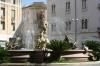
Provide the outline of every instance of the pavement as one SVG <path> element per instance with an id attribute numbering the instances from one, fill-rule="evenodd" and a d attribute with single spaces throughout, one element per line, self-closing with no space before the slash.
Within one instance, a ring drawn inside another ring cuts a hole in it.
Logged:
<path id="1" fill-rule="evenodd" d="M 79 62 L 75 63 L 10 63 L 0 64 L 0 66 L 100 66 L 100 61 L 97 61 L 93 62 L 81 62 L 77 63 Z"/>

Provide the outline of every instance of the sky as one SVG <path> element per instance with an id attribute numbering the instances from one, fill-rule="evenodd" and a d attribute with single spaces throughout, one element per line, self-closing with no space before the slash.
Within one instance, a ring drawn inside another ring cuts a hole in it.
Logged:
<path id="1" fill-rule="evenodd" d="M 22 0 L 22 6 L 26 5 L 30 5 L 34 2 L 45 2 L 46 4 L 46 0 Z"/>

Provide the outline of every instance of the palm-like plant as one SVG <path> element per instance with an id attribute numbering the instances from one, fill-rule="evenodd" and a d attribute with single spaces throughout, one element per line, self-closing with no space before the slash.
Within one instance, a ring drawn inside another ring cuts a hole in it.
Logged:
<path id="1" fill-rule="evenodd" d="M 49 44 L 47 44 L 47 48 L 52 50 L 53 52 L 51 55 L 51 59 L 52 61 L 57 60 L 61 57 L 60 56 L 61 52 L 62 52 L 71 48 L 70 44 L 64 41 L 58 40 L 51 40 Z"/>
<path id="2" fill-rule="evenodd" d="M 93 50 L 93 52 L 90 52 L 95 56 L 96 60 L 99 60 L 100 58 L 100 42 L 94 41 L 87 41 L 82 44 L 86 45 L 89 49 Z"/>
<path id="3" fill-rule="evenodd" d="M 53 51 L 58 52 L 62 52 L 71 48 L 68 42 L 67 44 L 65 41 L 57 40 L 51 40 L 49 44 L 47 44 L 47 48 L 51 49 Z"/>
<path id="4" fill-rule="evenodd" d="M 96 51 L 100 50 L 100 42 L 94 41 L 86 41 L 86 42 L 82 44 L 86 45 L 89 49 Z"/>

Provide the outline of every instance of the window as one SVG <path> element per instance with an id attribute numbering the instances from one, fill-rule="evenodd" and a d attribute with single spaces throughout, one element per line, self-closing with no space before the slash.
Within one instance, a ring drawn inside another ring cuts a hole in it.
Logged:
<path id="1" fill-rule="evenodd" d="M 15 17 L 15 10 L 12 10 L 12 15 L 11 15 L 14 19 Z"/>
<path id="2" fill-rule="evenodd" d="M 1 29 L 4 30 L 5 30 L 5 22 L 3 21 L 1 21 Z"/>
<path id="3" fill-rule="evenodd" d="M 0 0 L 3 2 L 5 2 L 5 0 Z"/>
<path id="4" fill-rule="evenodd" d="M 82 29 L 84 29 L 84 20 L 82 20 Z"/>
<path id="5" fill-rule="evenodd" d="M 12 0 L 12 4 L 15 4 L 16 1 L 14 0 Z"/>
<path id="6" fill-rule="evenodd" d="M 87 8 L 87 0 L 82 0 L 82 10 L 86 10 Z"/>
<path id="7" fill-rule="evenodd" d="M 51 26 L 51 29 L 53 32 L 56 31 L 56 24 L 54 22 Z"/>
<path id="8" fill-rule="evenodd" d="M 55 13 L 55 8 L 56 6 L 54 4 L 54 15 Z"/>
<path id="9" fill-rule="evenodd" d="M 52 14 L 55 14 L 55 11 L 56 7 L 57 6 L 53 5 L 51 7 L 52 12 L 51 10 Z"/>
<path id="10" fill-rule="evenodd" d="M 15 31 L 15 23 L 11 23 L 12 31 Z"/>
<path id="11" fill-rule="evenodd" d="M 5 16 L 5 8 L 1 8 L 1 16 Z"/>
<path id="12" fill-rule="evenodd" d="M 11 21 L 14 21 L 15 19 L 15 10 L 12 10 L 11 17 Z"/>
<path id="13" fill-rule="evenodd" d="M 37 18 L 37 22 L 40 18 L 40 13 L 38 12 L 36 14 Z"/>
<path id="14" fill-rule="evenodd" d="M 88 20 L 87 19 L 83 19 L 82 22 L 82 29 L 87 29 L 88 27 Z"/>
<path id="15" fill-rule="evenodd" d="M 66 2 L 66 12 L 70 12 L 70 2 Z"/>
<path id="16" fill-rule="evenodd" d="M 53 11 L 53 5 L 51 7 L 52 9 L 52 13 Z"/>
<path id="17" fill-rule="evenodd" d="M 66 30 L 71 30 L 71 21 L 67 21 L 69 22 L 66 22 Z"/>

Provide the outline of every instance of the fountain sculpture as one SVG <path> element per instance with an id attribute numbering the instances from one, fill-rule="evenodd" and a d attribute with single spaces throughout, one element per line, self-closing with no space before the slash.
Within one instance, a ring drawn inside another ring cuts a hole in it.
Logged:
<path id="1" fill-rule="evenodd" d="M 40 13 L 41 13 L 39 17 L 39 33 L 37 41 L 37 48 L 40 49 L 45 50 L 47 42 L 48 43 L 49 42 L 47 38 L 47 27 L 48 25 L 45 19 L 45 17 L 43 13 L 43 10 L 41 8 Z"/>
<path id="2" fill-rule="evenodd" d="M 38 39 L 35 38 L 34 40 L 32 35 L 31 35 L 32 31 L 29 29 L 29 27 L 25 27 L 27 23 L 23 22 L 23 24 L 26 24 L 24 25 L 24 28 L 20 31 L 20 34 L 22 34 L 24 36 L 24 38 L 19 36 L 18 36 L 9 42 L 10 42 L 8 43 L 7 48 L 8 50 L 12 50 L 13 48 L 14 50 L 20 50 L 21 49 L 21 47 L 26 49 L 26 50 L 30 50 L 31 48 L 33 51 L 34 49 L 41 49 L 41 50 L 45 50 L 46 47 L 46 45 L 49 41 L 47 37 L 47 27 L 48 27 L 48 23 L 47 23 L 44 15 L 44 13 L 42 9 L 40 10 L 40 14 L 38 18 L 40 19 L 38 20 L 38 29 L 39 31 L 38 31 L 38 36 L 37 37 L 38 37 Z M 24 44 L 20 43 L 21 41 L 27 42 L 25 43 L 25 46 L 22 46 L 22 45 L 24 45 Z M 36 40 L 35 44 L 33 45 L 32 39 L 33 41 Z M 29 29 L 28 31 L 27 29 Z M 23 33 L 22 31 L 24 31 Z M 25 38 L 25 40 L 23 40 Z M 32 49 L 32 47 L 34 48 Z M 26 34 L 26 33 L 28 33 Z M 25 37 L 25 36 L 27 36 Z M 22 40 L 21 39 L 22 38 Z M 24 30 L 23 29 L 24 29 Z M 25 32 L 26 31 L 26 32 Z M 21 32 L 22 32 L 22 33 Z M 34 47 L 33 46 L 34 46 Z"/>
<path id="3" fill-rule="evenodd" d="M 10 50 L 20 49 L 22 46 L 20 45 L 21 41 L 21 37 L 17 36 L 17 38 L 10 38 L 9 43 L 7 45 L 7 49 Z"/>

